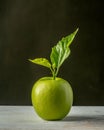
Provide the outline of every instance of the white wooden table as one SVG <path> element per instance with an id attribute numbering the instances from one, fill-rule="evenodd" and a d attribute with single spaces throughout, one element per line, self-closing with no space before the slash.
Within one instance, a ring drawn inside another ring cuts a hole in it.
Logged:
<path id="1" fill-rule="evenodd" d="M 104 107 L 90 107 L 92 106 L 86 107 L 81 106 L 77 107 L 72 107 L 70 114 L 65 118 L 63 120 L 57 121 L 46 121 L 39 118 L 36 114 L 32 106 L 0 106 L 0 130 L 104 130 Z"/>

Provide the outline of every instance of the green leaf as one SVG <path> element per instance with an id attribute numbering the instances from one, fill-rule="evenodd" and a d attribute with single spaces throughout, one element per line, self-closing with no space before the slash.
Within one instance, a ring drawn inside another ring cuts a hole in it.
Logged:
<path id="1" fill-rule="evenodd" d="M 73 41 L 75 36 L 78 31 L 78 29 L 76 29 L 76 31 L 71 34 L 67 36 L 62 38 L 57 44 L 57 45 L 53 47 L 51 52 L 50 57 L 51 63 L 45 58 L 37 58 L 32 60 L 30 59 L 28 60 L 36 64 L 44 66 L 50 69 L 52 73 L 54 81 L 58 73 L 60 67 L 63 63 L 65 60 L 66 59 L 67 59 L 70 54 L 70 52 L 71 52 L 69 47 L 72 42 Z"/>
<path id="2" fill-rule="evenodd" d="M 50 56 L 52 64 L 52 67 L 55 68 L 59 68 L 67 57 L 68 57 L 70 53 L 70 49 L 69 48 L 64 46 L 62 43 L 63 42 L 59 42 L 61 43 L 56 46 L 52 48 L 52 52 Z"/>
<path id="3" fill-rule="evenodd" d="M 76 31 L 69 35 L 63 38 L 62 39 L 62 40 L 57 43 L 57 45 L 52 48 L 52 51 L 50 57 L 53 69 L 55 69 L 55 68 L 59 70 L 59 68 L 65 60 L 66 58 L 67 60 L 68 55 L 69 57 L 70 51 L 69 46 L 72 42 L 78 30 L 77 28 Z"/>
<path id="4" fill-rule="evenodd" d="M 48 68 L 51 68 L 51 65 L 49 61 L 45 58 L 37 58 L 32 60 L 30 59 L 28 60 L 36 64 L 44 66 Z"/>

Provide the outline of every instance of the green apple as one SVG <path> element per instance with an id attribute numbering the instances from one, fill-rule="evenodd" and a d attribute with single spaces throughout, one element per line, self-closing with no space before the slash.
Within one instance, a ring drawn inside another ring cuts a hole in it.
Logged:
<path id="1" fill-rule="evenodd" d="M 46 77 L 38 80 L 34 85 L 32 91 L 32 103 L 38 115 L 42 118 L 46 120 L 58 120 L 62 119 L 67 115 L 71 108 L 73 101 L 73 94 L 72 89 L 69 83 L 65 80 L 61 78 L 56 77 L 55 81 L 53 78 L 54 77 Z"/>
<path id="2" fill-rule="evenodd" d="M 64 61 L 67 59 L 70 54 L 70 49 L 69 47 L 73 40 L 78 30 L 77 28 L 73 33 L 61 39 L 57 44 L 57 45 L 52 48 L 52 51 L 50 55 L 50 61 L 45 58 L 36 58 L 32 60 L 30 59 L 28 60 L 36 64 L 38 64 L 46 67 L 50 69 L 52 73 L 53 76 L 51 77 L 45 77 L 38 80 L 34 85 L 32 91 L 32 103 L 35 109 L 35 110 L 40 117 L 46 120 L 58 120 L 63 118 L 67 115 L 71 108 L 73 101 L 73 94 L 71 86 L 66 80 L 57 77 L 59 70 Z"/>

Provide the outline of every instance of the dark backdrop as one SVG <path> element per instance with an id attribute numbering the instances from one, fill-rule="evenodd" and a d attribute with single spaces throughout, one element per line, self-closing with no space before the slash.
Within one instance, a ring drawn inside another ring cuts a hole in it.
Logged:
<path id="1" fill-rule="evenodd" d="M 61 37 L 65 36 L 69 34 L 79 27 L 79 31 L 71 47 L 71 54 L 69 58 L 65 62 L 61 68 L 59 76 L 69 81 L 73 89 L 74 95 L 74 105 L 104 105 L 104 51 L 103 53 L 104 45 L 104 30 L 104 10 L 104 6 L 102 0 L 0 0 L 0 104 L 4 104 L 6 105 L 10 104 L 15 105 L 31 105 L 31 91 L 33 83 L 39 78 L 48 75 L 50 76 L 50 72 L 46 68 L 32 64 L 27 59 L 29 58 L 44 57 L 48 58 L 51 51 L 51 47 L 55 45 Z"/>

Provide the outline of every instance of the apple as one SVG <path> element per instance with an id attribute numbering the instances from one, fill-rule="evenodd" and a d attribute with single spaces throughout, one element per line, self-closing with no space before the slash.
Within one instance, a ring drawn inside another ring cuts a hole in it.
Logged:
<path id="1" fill-rule="evenodd" d="M 77 28 L 73 33 L 67 36 L 62 38 L 57 44 L 57 45 L 52 48 L 52 51 L 50 55 L 50 61 L 45 58 L 36 58 L 32 60 L 30 59 L 28 60 L 36 64 L 44 66 L 50 69 L 52 73 L 52 77 L 45 77 L 41 78 L 35 83 L 34 83 L 31 96 L 32 98 L 32 103 L 34 108 L 36 112 L 42 119 L 49 120 L 58 120 L 62 119 L 67 115 L 71 108 L 73 101 L 73 92 L 71 86 L 67 81 L 62 78 L 57 77 L 59 70 L 64 61 L 67 59 L 70 54 L 70 49 L 69 47 L 73 40 L 78 30 Z"/>
<path id="2" fill-rule="evenodd" d="M 54 77 L 46 77 L 39 79 L 34 85 L 32 91 L 32 96 L 31 94 L 32 99 L 32 103 L 38 115 L 42 118 L 46 120 L 58 120 L 62 119 L 67 115 L 71 108 L 73 101 L 73 94 L 72 89 L 69 83 L 65 80 L 61 78 L 56 77 L 55 81 L 53 78 Z"/>

